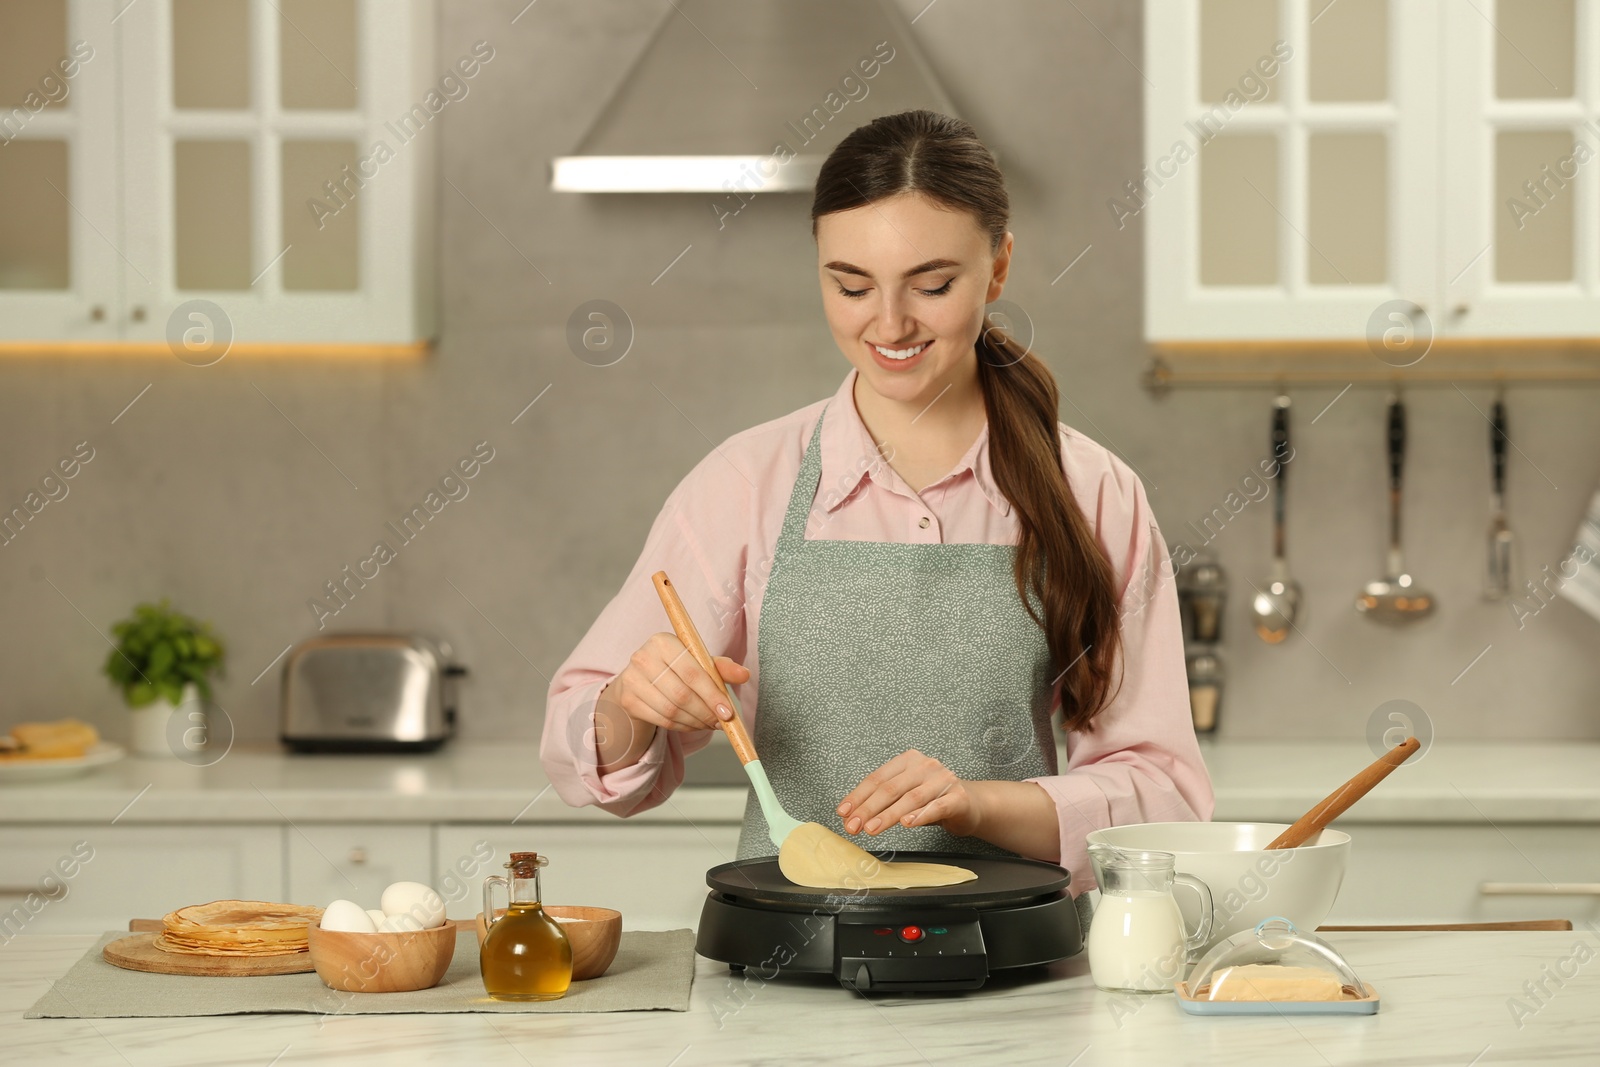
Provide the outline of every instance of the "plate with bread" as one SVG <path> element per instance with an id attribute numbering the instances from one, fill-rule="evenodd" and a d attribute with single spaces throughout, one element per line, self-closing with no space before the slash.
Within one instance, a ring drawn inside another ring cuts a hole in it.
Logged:
<path id="1" fill-rule="evenodd" d="M 27 722 L 14 725 L 6 735 L 0 735 L 0 783 L 27 782 L 75 776 L 124 758 L 126 753 L 121 745 L 101 740 L 97 730 L 90 724 L 71 718 L 47 722 Z"/>

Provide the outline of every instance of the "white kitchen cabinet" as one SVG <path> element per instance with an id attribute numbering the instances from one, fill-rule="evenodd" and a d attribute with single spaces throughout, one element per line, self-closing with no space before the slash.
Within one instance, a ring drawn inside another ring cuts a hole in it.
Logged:
<path id="1" fill-rule="evenodd" d="M 608 907 L 622 912 L 625 929 L 697 928 L 707 888 L 704 877 L 708 868 L 734 860 L 740 827 L 738 823 L 654 824 L 607 826 L 547 824 L 512 826 L 504 824 L 450 825 L 437 827 L 435 843 L 439 888 L 446 897 L 451 918 L 471 918 L 481 910 L 481 882 L 487 874 L 505 875 L 503 867 L 512 851 L 535 851 L 550 856 L 550 865 L 540 873 L 544 903 Z"/>
<path id="2" fill-rule="evenodd" d="M 159 918 L 174 908 L 221 899 L 283 900 L 285 890 L 284 827 L 259 825 L 114 826 L 102 824 L 0 827 L 0 941 L 23 933 L 95 933 L 126 928 L 129 918 Z"/>
<path id="3" fill-rule="evenodd" d="M 433 884 L 432 836 L 427 825 L 389 824 L 298 824 L 286 828 L 288 900 L 320 907 L 337 898 L 351 899 L 365 908 L 378 908 L 383 889 L 397 880 Z"/>
<path id="4" fill-rule="evenodd" d="M 1600 921 L 1600 826 L 1539 824 L 1467 825 L 1448 824 L 1340 823 L 1336 825 L 1353 837 L 1349 868 L 1328 923 L 1480 922 L 1557 918 L 1571 919 L 1575 924 Z"/>
<path id="5" fill-rule="evenodd" d="M 10 4 L 0 8 L 0 67 L 6 70 L 4 91 L 0 93 L 0 252 L 0 337 L 52 339 L 69 342 L 104 342 L 118 337 L 115 301 L 123 266 L 109 242 L 119 225 L 116 148 L 116 97 L 118 88 L 112 5 L 101 0 L 57 0 L 26 5 Z"/>
<path id="6" fill-rule="evenodd" d="M 1600 4 L 1593 0 L 1552 3 L 1501 0 L 1482 16 L 1466 4 L 1447 4 L 1442 49 L 1449 60 L 1442 68 L 1446 151 L 1440 206 L 1452 224 L 1444 229 L 1440 305 L 1452 333 L 1478 337 L 1530 336 L 1579 337 L 1600 332 L 1600 128 Z"/>
<path id="7" fill-rule="evenodd" d="M 42 0 L 0 7 L 0 96 L 26 90 L 14 70 L 48 76 L 59 57 L 79 57 L 61 103 L 0 118 L 0 196 L 9 208 L 0 224 L 0 342 L 120 342 L 171 346 L 191 363 L 213 362 L 232 345 L 330 344 L 415 347 L 434 332 L 433 170 L 437 117 L 470 77 L 450 64 L 434 69 L 432 0 L 388 4 L 375 0 Z M 23 100 L 0 99 L 0 115 Z M 464 58 L 475 74 L 482 56 Z"/>
<path id="8" fill-rule="evenodd" d="M 1600 0 L 1518 6 L 1489 0 L 1145 0 L 1145 168 L 1106 202 L 1118 229 L 1137 217 L 1146 225 L 1146 338 L 1152 342 L 1367 340 L 1409 357 L 1408 338 L 1571 338 L 1600 331 Z"/>

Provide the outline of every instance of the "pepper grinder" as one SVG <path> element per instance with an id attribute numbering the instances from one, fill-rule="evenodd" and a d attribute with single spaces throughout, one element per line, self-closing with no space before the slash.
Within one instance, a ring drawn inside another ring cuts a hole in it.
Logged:
<path id="1" fill-rule="evenodd" d="M 1226 673 L 1225 662 L 1220 650 L 1227 597 L 1226 572 L 1216 560 L 1208 555 L 1201 555 L 1179 572 L 1178 588 L 1193 725 L 1198 734 L 1212 734 L 1217 728 L 1221 706 L 1221 696 Z"/>

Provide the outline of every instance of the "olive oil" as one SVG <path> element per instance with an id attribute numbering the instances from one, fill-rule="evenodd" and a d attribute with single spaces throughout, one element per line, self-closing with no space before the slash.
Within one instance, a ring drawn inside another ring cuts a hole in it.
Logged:
<path id="1" fill-rule="evenodd" d="M 571 983 L 572 967 L 571 945 L 559 923 L 542 910 L 538 872 L 549 860 L 534 853 L 518 853 L 511 855 L 510 877 L 491 876 L 484 884 L 484 915 L 489 928 L 480 950 L 480 969 L 487 994 L 494 999 L 510 1001 L 536 1001 L 557 999 L 565 995 Z M 509 901 L 505 914 L 495 917 L 491 888 L 497 884 L 507 885 Z"/>
<path id="2" fill-rule="evenodd" d="M 486 990 L 493 999 L 516 1001 L 557 999 L 565 994 L 571 982 L 572 965 L 570 944 L 559 924 L 543 911 L 539 903 L 513 902 L 507 912 L 495 922 L 484 942 L 480 955 L 481 970 Z"/>

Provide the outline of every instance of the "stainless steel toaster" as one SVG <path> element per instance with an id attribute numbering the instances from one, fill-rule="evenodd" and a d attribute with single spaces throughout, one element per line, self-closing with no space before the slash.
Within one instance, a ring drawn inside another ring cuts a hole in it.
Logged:
<path id="1" fill-rule="evenodd" d="M 347 633 L 316 636 L 293 647 L 283 664 L 280 739 L 292 750 L 305 752 L 428 751 L 439 748 L 454 732 L 457 716 L 456 681 L 467 669 L 449 661 L 449 648 L 422 635 L 398 633 Z"/>

